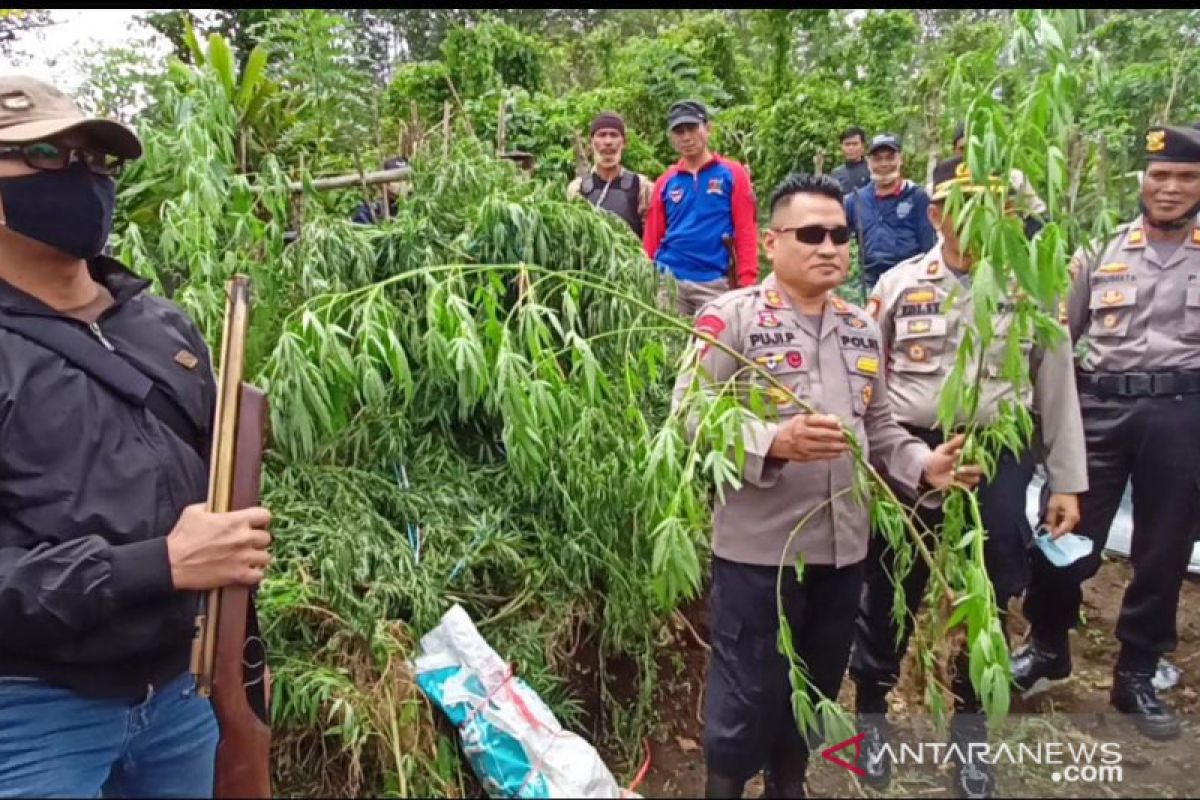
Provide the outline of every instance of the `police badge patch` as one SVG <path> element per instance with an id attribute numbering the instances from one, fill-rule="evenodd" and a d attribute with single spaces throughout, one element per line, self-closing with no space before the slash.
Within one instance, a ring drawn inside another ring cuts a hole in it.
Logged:
<path id="1" fill-rule="evenodd" d="M 913 204 L 909 201 L 905 200 L 897 204 L 896 211 L 897 216 L 900 220 L 906 218 L 909 213 L 913 208 Z"/>
<path id="2" fill-rule="evenodd" d="M 680 202 L 683 196 L 683 189 L 678 188 L 672 189 L 669 193 L 669 197 L 672 202 L 676 203 Z"/>
<path id="3" fill-rule="evenodd" d="M 723 320 L 715 315 L 710 314 L 700 317 L 695 324 L 695 332 L 705 334 L 716 340 L 724 330 L 726 326 Z M 699 357 L 702 358 L 708 353 L 712 343 L 697 337 L 695 346 L 699 349 Z"/>
<path id="4" fill-rule="evenodd" d="M 787 307 L 782 297 L 778 291 L 774 289 L 769 289 L 764 292 L 765 301 L 769 308 L 778 309 L 783 309 Z"/>
<path id="5" fill-rule="evenodd" d="M 771 311 L 758 311 L 758 326 L 766 328 L 772 328 L 779 327 L 781 323 L 780 319 Z"/>
<path id="6" fill-rule="evenodd" d="M 774 372 L 781 365 L 782 361 L 781 357 L 777 354 L 773 353 L 768 353 L 766 355 L 755 357 L 754 362 L 772 372 Z"/>

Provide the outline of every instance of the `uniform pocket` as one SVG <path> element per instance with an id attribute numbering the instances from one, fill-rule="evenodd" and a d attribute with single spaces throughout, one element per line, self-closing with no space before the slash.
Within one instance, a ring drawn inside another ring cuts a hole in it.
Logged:
<path id="1" fill-rule="evenodd" d="M 1190 275 L 1186 293 L 1183 330 L 1182 337 L 1189 340 L 1200 340 L 1200 274 Z"/>
<path id="2" fill-rule="evenodd" d="M 892 368 L 897 372 L 922 373 L 934 373 L 940 370 L 941 357 L 945 349 L 948 324 L 945 316 L 921 316 L 897 319 L 892 358 Z"/>
<path id="3" fill-rule="evenodd" d="M 1099 338 L 1108 337 L 1127 337 L 1136 305 L 1137 286 L 1108 286 L 1092 287 L 1089 305 L 1091 320 L 1088 332 L 1090 336 Z"/>
<path id="4" fill-rule="evenodd" d="M 749 358 L 787 388 L 797 399 L 804 400 L 811 396 L 811 380 L 806 356 L 796 347 L 783 346 L 779 348 L 758 350 L 747 354 Z M 751 386 L 759 391 L 769 410 L 773 409 L 781 417 L 790 417 L 800 412 L 801 408 L 783 391 L 759 371 L 755 371 Z"/>

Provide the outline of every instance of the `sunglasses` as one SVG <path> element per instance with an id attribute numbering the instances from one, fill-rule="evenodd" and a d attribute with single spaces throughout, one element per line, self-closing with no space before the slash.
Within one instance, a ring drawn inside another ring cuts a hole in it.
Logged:
<path id="1" fill-rule="evenodd" d="M 809 245 L 821 245 L 829 235 L 834 245 L 844 245 L 849 241 L 851 232 L 849 226 L 841 225 L 833 227 L 827 227 L 820 225 L 808 225 L 804 226 L 772 229 L 777 233 L 782 234 L 793 232 L 796 240 L 801 243 Z"/>
<path id="2" fill-rule="evenodd" d="M 64 170 L 75 160 L 81 161 L 93 174 L 105 176 L 118 175 L 125 162 L 123 158 L 93 148 L 79 147 L 69 147 L 48 142 L 37 142 L 31 144 L 7 147 L 0 149 L 0 158 L 20 158 L 29 166 L 35 169 L 54 171 Z"/>

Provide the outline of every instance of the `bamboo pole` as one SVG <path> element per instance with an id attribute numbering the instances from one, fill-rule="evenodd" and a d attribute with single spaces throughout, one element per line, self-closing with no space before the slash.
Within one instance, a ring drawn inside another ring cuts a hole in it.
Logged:
<path id="1" fill-rule="evenodd" d="M 449 101 L 444 101 L 443 108 L 443 158 L 448 157 L 451 131 L 450 129 L 451 121 L 451 105 Z"/>
<path id="2" fill-rule="evenodd" d="M 412 175 L 411 167 L 404 166 L 392 169 L 325 177 L 312 180 L 312 187 L 318 190 L 329 190 L 385 183 L 410 179 Z M 299 181 L 289 181 L 287 185 L 289 191 L 296 193 L 303 192 L 304 184 Z M 262 191 L 261 185 L 251 184 L 251 191 Z"/>

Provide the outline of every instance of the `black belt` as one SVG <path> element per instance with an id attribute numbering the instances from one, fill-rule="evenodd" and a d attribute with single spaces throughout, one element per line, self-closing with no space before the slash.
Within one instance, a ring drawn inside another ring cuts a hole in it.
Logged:
<path id="1" fill-rule="evenodd" d="M 1156 397 L 1200 393 L 1200 372 L 1184 372 L 1168 373 L 1164 372 L 1146 373 L 1135 372 L 1104 374 L 1077 372 L 1077 385 L 1080 390 L 1099 395 L 1130 397 Z"/>

